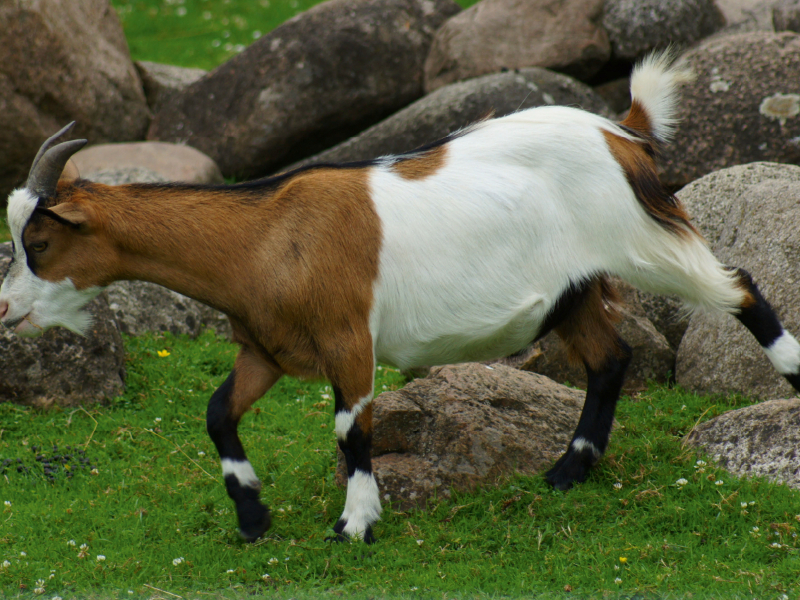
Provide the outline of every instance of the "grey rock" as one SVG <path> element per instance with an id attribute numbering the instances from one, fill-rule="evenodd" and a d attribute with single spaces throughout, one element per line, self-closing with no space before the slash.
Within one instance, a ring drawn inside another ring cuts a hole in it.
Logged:
<path id="1" fill-rule="evenodd" d="M 606 0 L 602 24 L 608 34 L 612 50 L 612 56 L 617 59 L 632 61 L 657 48 L 663 48 L 671 44 L 685 47 L 712 34 L 725 24 L 724 16 L 716 5 L 713 0 Z"/>
<path id="2" fill-rule="evenodd" d="M 1 2 L 0 8 L 0 123 L 3 133 L 0 140 L 0 202 L 4 202 L 7 193 L 25 180 L 33 158 L 44 140 L 72 120 L 78 121 L 72 135 L 86 138 L 95 143 L 143 139 L 151 116 L 144 95 L 141 82 L 130 58 L 122 29 L 115 13 L 107 0 L 60 0 L 45 2 Z"/>
<path id="3" fill-rule="evenodd" d="M 330 149 L 293 165 L 295 167 L 320 162 L 340 162 L 371 159 L 380 156 L 405 152 L 434 141 L 492 114 L 499 117 L 522 109 L 551 104 L 577 106 L 605 116 L 611 116 L 611 112 L 601 98 L 587 86 L 567 76 L 538 68 L 532 68 L 511 72 L 489 75 L 449 85 L 433 92 L 356 136 Z"/>
<path id="4" fill-rule="evenodd" d="M 103 293 L 87 306 L 95 321 L 85 338 L 61 328 L 48 329 L 40 338 L 28 339 L 19 337 L 4 328 L 0 328 L 0 353 L 3 376 L 0 380 L 0 400 L 45 408 L 55 405 L 70 406 L 101 402 L 121 394 L 124 389 L 125 370 L 124 365 L 124 349 L 119 330 L 109 309 L 107 299 Z M 11 259 L 11 242 L 0 243 L 0 273 L 4 277 Z"/>
<path id="5" fill-rule="evenodd" d="M 163 105 L 179 92 L 209 73 L 202 69 L 181 67 L 145 61 L 135 61 L 135 66 L 142 80 L 144 92 L 151 110 L 155 115 Z"/>
<path id="6" fill-rule="evenodd" d="M 796 489 L 800 488 L 800 398 L 768 401 L 725 413 L 697 426 L 687 437 L 688 444 L 701 448 L 723 467 L 738 476 L 761 476 Z"/>
<path id="7" fill-rule="evenodd" d="M 796 335 L 800 334 L 800 303 L 797 298 L 800 285 L 800 174 L 800 166 L 757 163 L 722 170 L 703 177 L 680 191 L 678 196 L 694 217 L 694 222 L 707 239 L 713 252 L 726 264 L 743 268 L 750 272 L 765 298 L 770 302 L 786 328 Z M 737 393 L 760 398 L 790 397 L 795 391 L 773 368 L 755 339 L 734 317 L 698 314 L 693 316 L 679 348 L 676 363 L 677 383 L 690 390 L 708 393 Z"/>
<path id="8" fill-rule="evenodd" d="M 140 281 L 120 281 L 110 285 L 107 290 L 110 308 L 122 332 L 129 335 L 140 335 L 146 332 L 169 332 L 175 335 L 184 334 L 195 337 L 206 329 L 212 329 L 216 334 L 230 339 L 232 332 L 229 321 L 225 315 L 201 303 L 156 284 Z"/>
<path id="9" fill-rule="evenodd" d="M 704 41 L 684 55 L 685 62 L 697 75 L 696 80 L 683 86 L 678 115 L 680 120 L 673 143 L 664 149 L 662 179 L 667 185 L 678 188 L 710 172 L 738 164 L 760 161 L 800 163 L 800 51 L 800 35 L 789 33 L 753 32 L 720 37 Z"/>
<path id="10" fill-rule="evenodd" d="M 148 134 L 149 139 L 184 143 L 198 148 L 216 161 L 225 176 L 257 177 L 331 146 L 374 124 L 422 95 L 422 69 L 436 28 L 461 9 L 451 0 L 331 0 L 313 7 L 260 38 L 251 46 L 168 101 L 156 115 Z"/>
<path id="11" fill-rule="evenodd" d="M 583 402 L 583 393 L 560 385 L 542 376 L 499 365 L 468 364 L 436 367 L 428 378 L 415 380 L 400 390 L 381 394 L 373 403 L 373 468 L 383 501 L 391 500 L 402 509 L 421 507 L 435 494 L 446 499 L 455 490 L 468 490 L 480 485 L 491 485 L 514 472 L 533 474 L 550 467 L 556 458 L 565 451 L 579 418 Z M 347 480 L 341 453 L 337 477 L 340 485 Z"/>
<path id="12" fill-rule="evenodd" d="M 526 0 L 484 0 L 447 21 L 437 33 L 425 66 L 425 88 L 428 93 L 450 83 L 503 70 L 530 67 L 543 67 L 563 72 L 582 80 L 590 78 L 609 60 L 610 47 L 605 30 L 600 25 L 604 0 L 560 0 L 553 2 L 533 2 Z"/>
<path id="13" fill-rule="evenodd" d="M 727 25 L 716 35 L 726 35 L 734 33 L 741 33 L 751 31 L 773 31 L 772 10 L 775 5 L 784 1 L 782 0 L 715 0 L 725 18 Z"/>
<path id="14" fill-rule="evenodd" d="M 198 150 L 189 146 L 160 142 L 134 142 L 130 143 L 104 144 L 90 146 L 76 153 L 71 159 L 81 177 L 102 183 L 111 184 L 157 182 L 182 182 L 204 184 L 223 183 L 224 181 L 219 168 L 213 160 Z"/>

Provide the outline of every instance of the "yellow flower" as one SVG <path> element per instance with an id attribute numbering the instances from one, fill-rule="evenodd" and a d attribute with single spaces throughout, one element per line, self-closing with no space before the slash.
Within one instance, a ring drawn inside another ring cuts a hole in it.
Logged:
<path id="1" fill-rule="evenodd" d="M 158 356 L 162 358 L 166 357 L 170 355 L 170 352 L 165 349 L 163 350 L 161 350 L 157 351 Z"/>
<path id="2" fill-rule="evenodd" d="M 621 564 L 626 564 L 628 559 L 625 557 L 621 557 L 620 556 L 619 561 Z"/>

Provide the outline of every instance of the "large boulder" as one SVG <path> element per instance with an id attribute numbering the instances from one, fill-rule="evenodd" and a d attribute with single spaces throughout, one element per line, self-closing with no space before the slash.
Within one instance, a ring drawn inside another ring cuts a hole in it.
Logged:
<path id="1" fill-rule="evenodd" d="M 29 339 L 19 337 L 4 328 L 0 328 L 0 353 L 3 375 L 0 379 L 0 400 L 46 408 L 53 405 L 68 406 L 105 401 L 121 394 L 124 388 L 124 348 L 118 327 L 108 306 L 108 300 L 102 293 L 87 308 L 94 317 L 94 322 L 87 335 L 83 337 L 61 328 L 50 329 L 39 338 Z M 11 242 L 0 244 L 0 273 L 4 277 L 11 260 Z"/>
<path id="2" fill-rule="evenodd" d="M 220 170 L 214 161 L 197 149 L 187 146 L 162 142 L 133 142 L 129 143 L 105 144 L 90 146 L 76 153 L 71 159 L 81 177 L 102 183 L 115 184 L 138 182 L 180 182 L 204 184 L 214 184 L 225 183 Z M 149 175 L 143 175 L 141 171 L 147 171 Z"/>
<path id="3" fill-rule="evenodd" d="M 606 116 L 611 114 L 606 103 L 587 86 L 567 76 L 539 68 L 530 68 L 517 71 L 489 75 L 449 85 L 435 91 L 356 136 L 328 150 L 293 165 L 295 167 L 318 162 L 339 162 L 371 159 L 380 156 L 405 152 L 434 141 L 492 114 L 499 117 L 522 109 L 551 104 L 575 106 Z"/>
<path id="4" fill-rule="evenodd" d="M 135 61 L 135 66 L 142 80 L 144 90 L 149 107 L 154 114 L 174 96 L 193 83 L 197 81 L 207 74 L 206 70 L 195 68 L 188 68 L 145 61 Z"/>
<path id="5" fill-rule="evenodd" d="M 663 180 L 667 185 L 678 187 L 720 168 L 757 161 L 800 163 L 800 50 L 800 35 L 791 33 L 752 32 L 714 38 L 705 41 L 684 55 L 687 64 L 697 76 L 694 82 L 684 85 L 678 112 L 680 120 L 673 143 L 666 147 L 663 156 Z"/>
<path id="6" fill-rule="evenodd" d="M 32 161 L 42 142 L 71 120 L 78 121 L 72 135 L 86 138 L 95 143 L 143 139 L 149 123 L 150 115 L 139 77 L 131 61 L 121 26 L 108 0 L 32 0 L 23 2 L 0 2 L 0 127 L 4 133 L 0 137 L 0 202 L 4 202 L 9 191 L 25 180 Z"/>
<path id="7" fill-rule="evenodd" d="M 666 47 L 671 44 L 683 46 L 687 46 L 710 35 L 725 25 L 725 18 L 713 0 L 606 0 L 602 24 L 610 40 L 613 58 L 622 60 L 633 61 L 653 49 Z"/>
<path id="8" fill-rule="evenodd" d="M 149 139 L 187 143 L 213 157 L 226 176 L 257 177 L 342 141 L 422 96 L 422 69 L 435 31 L 447 18 L 460 10 L 453 0 L 331 0 L 318 5 L 281 25 L 166 103 L 157 114 L 148 133 Z"/>
<path id="9" fill-rule="evenodd" d="M 470 490 L 482 485 L 491 485 L 514 472 L 533 474 L 550 467 L 556 458 L 565 451 L 579 419 L 584 394 L 556 383 L 543 376 L 499 365 L 467 364 L 435 367 L 429 377 L 413 381 L 400 390 L 381 394 L 374 402 L 373 423 L 373 468 L 384 501 L 391 500 L 402 509 L 425 506 L 425 502 L 435 494 L 447 498 L 453 490 Z M 337 477 L 341 484 L 347 479 L 341 455 Z"/>
<path id="10" fill-rule="evenodd" d="M 504 70 L 535 66 L 557 70 L 584 80 L 596 73 L 610 58 L 610 45 L 605 31 L 600 24 L 604 0 L 558 0 L 554 1 L 508 0 L 484 0 L 447 21 L 437 33 L 425 66 L 425 90 L 429 92 L 453 82 Z"/>
<path id="11" fill-rule="evenodd" d="M 748 270 L 789 331 L 800 335 L 800 211 L 800 166 L 757 163 L 722 170 L 703 177 L 680 191 L 678 196 L 694 217 L 694 221 L 722 262 Z M 685 388 L 700 392 L 738 393 L 761 398 L 791 397 L 795 391 L 773 368 L 755 339 L 734 317 L 700 314 L 693 316 L 679 348 L 676 363 L 676 380 Z"/>
<path id="12" fill-rule="evenodd" d="M 702 448 L 714 460 L 727 470 L 739 476 L 762 476 L 800 490 L 800 398 L 768 401 L 725 413 L 697 426 L 686 438 L 690 445 Z"/>
<path id="13" fill-rule="evenodd" d="M 146 332 L 169 332 L 175 335 L 184 334 L 195 337 L 206 329 L 211 329 L 219 336 L 231 338 L 232 332 L 228 318 L 222 313 L 199 302 L 163 287 L 152 283 L 141 281 L 119 281 L 110 285 L 107 290 L 110 309 L 122 333 L 129 335 L 140 335 Z"/>

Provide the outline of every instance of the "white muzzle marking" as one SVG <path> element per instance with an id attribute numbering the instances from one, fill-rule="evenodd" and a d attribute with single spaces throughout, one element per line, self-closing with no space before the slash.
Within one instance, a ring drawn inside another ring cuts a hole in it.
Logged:
<path id="1" fill-rule="evenodd" d="M 0 289 L 0 300 L 7 302 L 9 307 L 3 323 L 17 324 L 14 331 L 21 336 L 35 337 L 52 327 L 61 326 L 84 336 L 92 323 L 91 315 L 81 309 L 102 291 L 102 286 L 77 290 L 69 277 L 60 282 L 50 282 L 37 277 L 29 268 L 22 240 L 22 234 L 37 205 L 38 199 L 25 189 L 17 189 L 10 195 L 8 205 L 8 221 L 15 247 L 13 261 Z"/>

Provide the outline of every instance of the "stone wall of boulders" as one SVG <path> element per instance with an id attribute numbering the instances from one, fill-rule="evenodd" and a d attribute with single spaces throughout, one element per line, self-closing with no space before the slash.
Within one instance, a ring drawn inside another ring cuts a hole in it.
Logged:
<path id="1" fill-rule="evenodd" d="M 251 178 L 318 161 L 347 161 L 406 151 L 446 135 L 492 112 L 498 116 L 547 103 L 577 106 L 614 119 L 629 106 L 627 77 L 634 62 L 650 50 L 675 45 L 697 77 L 684 85 L 676 138 L 662 158 L 662 179 L 678 193 L 719 258 L 750 270 L 789 328 L 800 333 L 797 289 L 800 245 L 800 53 L 800 0 L 483 0 L 463 11 L 451 0 L 329 0 L 285 23 L 212 72 L 131 60 L 121 25 L 107 0 L 0 4 L 0 199 L 22 181 L 41 142 L 68 121 L 77 120 L 75 135 L 89 139 L 91 145 L 73 158 L 83 177 L 114 184 L 136 181 L 222 182 L 224 177 Z M 225 317 L 172 292 L 145 283 L 118 283 L 96 301 L 96 327 L 85 341 L 59 332 L 29 344 L 0 331 L 0 351 L 6 376 L 0 384 L 0 399 L 43 405 L 94 401 L 120 392 L 125 377 L 119 333 L 135 334 L 149 330 L 196 334 L 206 326 L 228 334 Z M 652 297 L 619 283 L 626 305 L 619 329 L 636 351 L 625 390 L 638 391 L 650 381 L 671 381 L 698 392 L 736 392 L 761 398 L 783 397 L 793 392 L 773 371 L 756 344 L 733 319 L 685 318 L 676 299 Z M 507 364 L 580 386 L 584 380 L 582 369 L 569 365 L 558 340 L 552 334 L 524 354 L 504 360 Z M 0 263 L 10 249 L 0 244 Z"/>

